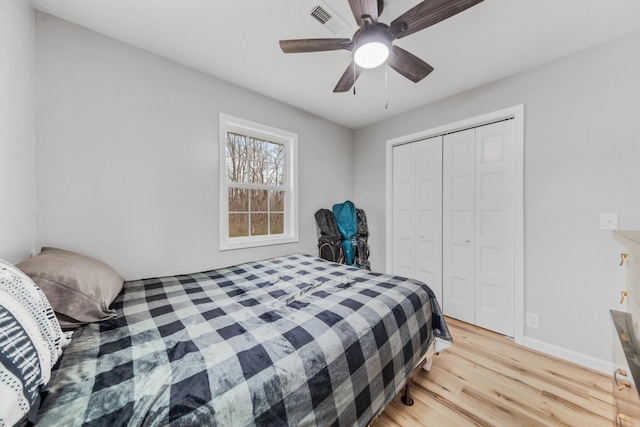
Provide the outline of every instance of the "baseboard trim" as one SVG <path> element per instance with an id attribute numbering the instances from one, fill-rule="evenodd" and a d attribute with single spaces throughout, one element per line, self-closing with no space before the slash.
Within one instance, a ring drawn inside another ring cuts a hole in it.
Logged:
<path id="1" fill-rule="evenodd" d="M 588 368 L 602 372 L 609 375 L 614 371 L 614 366 L 612 362 L 599 359 L 589 356 L 535 339 L 524 337 L 523 343 L 525 347 L 551 355 L 567 361 L 575 363 Z"/>

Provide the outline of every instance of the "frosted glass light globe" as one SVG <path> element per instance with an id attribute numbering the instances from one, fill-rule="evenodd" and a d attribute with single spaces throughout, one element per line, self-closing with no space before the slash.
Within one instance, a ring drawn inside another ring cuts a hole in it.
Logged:
<path id="1" fill-rule="evenodd" d="M 357 65 L 363 68 L 367 68 L 368 69 L 377 67 L 384 63 L 389 56 L 389 48 L 386 44 L 379 42 L 369 42 L 358 47 L 354 54 L 354 60 Z"/>

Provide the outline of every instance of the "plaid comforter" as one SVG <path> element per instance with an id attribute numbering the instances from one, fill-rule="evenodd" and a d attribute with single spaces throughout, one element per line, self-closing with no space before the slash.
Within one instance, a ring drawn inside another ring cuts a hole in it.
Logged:
<path id="1" fill-rule="evenodd" d="M 118 317 L 78 329 L 62 357 L 43 396 L 38 426 L 99 426 L 142 425 L 221 426 L 366 425 L 395 397 L 434 339 L 451 339 L 432 291 L 421 282 L 338 265 L 307 255 L 293 255 L 195 274 L 127 282 L 114 304 Z"/>

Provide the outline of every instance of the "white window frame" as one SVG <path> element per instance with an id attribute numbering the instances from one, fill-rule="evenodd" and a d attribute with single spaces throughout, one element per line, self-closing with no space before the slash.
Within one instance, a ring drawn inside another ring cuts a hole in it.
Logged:
<path id="1" fill-rule="evenodd" d="M 222 113 L 219 113 L 219 195 L 220 251 L 298 242 L 299 238 L 298 195 L 298 161 L 297 150 L 298 138 L 297 134 Z M 227 182 L 226 169 L 226 139 L 227 131 L 285 145 L 285 183 L 283 188 L 285 192 L 284 209 L 284 233 L 276 235 L 229 237 L 229 221 L 228 190 L 234 183 Z"/>

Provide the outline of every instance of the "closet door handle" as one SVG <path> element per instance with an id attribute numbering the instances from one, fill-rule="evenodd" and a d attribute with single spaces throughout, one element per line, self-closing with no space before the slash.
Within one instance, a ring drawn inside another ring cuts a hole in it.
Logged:
<path id="1" fill-rule="evenodd" d="M 470 239 L 465 239 L 465 243 L 470 243 Z"/>

